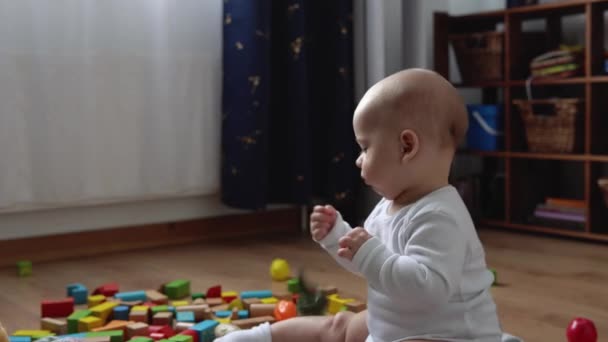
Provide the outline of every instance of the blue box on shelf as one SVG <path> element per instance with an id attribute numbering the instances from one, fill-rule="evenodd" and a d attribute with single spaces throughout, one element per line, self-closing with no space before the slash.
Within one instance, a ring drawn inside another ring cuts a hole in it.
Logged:
<path id="1" fill-rule="evenodd" d="M 503 124 L 502 113 L 502 105 L 477 105 L 467 105 L 469 116 L 469 126 L 467 134 L 467 148 L 471 150 L 488 151 L 496 151 L 502 149 L 503 134 L 502 129 Z"/>

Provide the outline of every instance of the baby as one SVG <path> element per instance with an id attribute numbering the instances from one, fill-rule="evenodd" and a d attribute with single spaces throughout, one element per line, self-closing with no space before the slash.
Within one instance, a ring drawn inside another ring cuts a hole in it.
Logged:
<path id="1" fill-rule="evenodd" d="M 390 76 L 376 84 L 364 95 L 354 114 L 353 127 L 361 153 L 356 163 L 366 184 L 383 197 L 366 220 L 363 227 L 351 228 L 332 206 L 316 206 L 311 215 L 311 236 L 346 269 L 364 277 L 368 283 L 368 310 L 360 313 L 342 312 L 334 316 L 314 317 L 300 317 L 230 334 L 216 341 L 227 342 L 253 341 L 268 342 L 329 341 L 367 342 L 416 341 L 459 341 L 498 342 L 503 337 L 490 291 L 493 276 L 486 266 L 484 251 L 468 211 L 455 188 L 449 185 L 448 178 L 455 151 L 467 130 L 468 118 L 464 103 L 455 88 L 446 80 L 434 72 L 418 69 L 408 69 Z"/>

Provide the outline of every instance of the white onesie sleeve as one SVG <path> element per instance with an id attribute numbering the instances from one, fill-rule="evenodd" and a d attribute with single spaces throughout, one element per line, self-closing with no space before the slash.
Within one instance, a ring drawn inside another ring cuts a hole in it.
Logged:
<path id="1" fill-rule="evenodd" d="M 338 263 L 347 270 L 357 275 L 361 276 L 357 269 L 352 261 L 346 259 L 341 257 L 337 254 L 339 247 L 338 243 L 340 238 L 344 236 L 352 230 L 351 226 L 346 222 L 343 219 L 340 213 L 338 211 L 337 213 L 336 221 L 333 227 L 330 231 L 327 236 L 318 242 Z"/>

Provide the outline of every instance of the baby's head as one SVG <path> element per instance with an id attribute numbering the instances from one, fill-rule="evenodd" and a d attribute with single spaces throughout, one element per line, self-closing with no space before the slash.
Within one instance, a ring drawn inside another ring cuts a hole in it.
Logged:
<path id="1" fill-rule="evenodd" d="M 439 186 L 446 185 L 452 161 L 457 147 L 465 135 L 468 125 L 468 117 L 464 103 L 457 91 L 449 82 L 439 75 L 431 71 L 420 69 L 408 69 L 392 75 L 375 84 L 364 96 L 355 111 L 353 123 L 356 138 L 363 151 L 357 161 L 357 166 L 361 168 L 361 176 L 376 192 L 389 199 L 409 198 L 415 193 L 414 200 Z"/>

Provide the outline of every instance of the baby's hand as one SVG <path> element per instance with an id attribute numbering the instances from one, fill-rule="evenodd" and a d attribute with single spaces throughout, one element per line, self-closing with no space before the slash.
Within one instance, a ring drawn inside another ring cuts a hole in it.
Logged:
<path id="1" fill-rule="evenodd" d="M 326 236 L 331 230 L 335 224 L 337 215 L 337 211 L 330 205 L 324 206 L 315 206 L 312 213 L 310 218 L 311 222 L 311 232 L 313 240 L 318 241 L 323 240 Z"/>
<path id="2" fill-rule="evenodd" d="M 349 260 L 352 260 L 354 256 L 362 245 L 368 240 L 373 237 L 366 230 L 360 227 L 357 227 L 344 236 L 339 240 L 339 244 L 340 248 L 338 251 L 339 256 Z"/>

